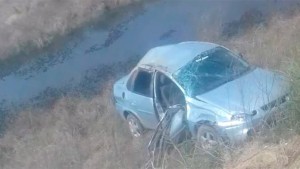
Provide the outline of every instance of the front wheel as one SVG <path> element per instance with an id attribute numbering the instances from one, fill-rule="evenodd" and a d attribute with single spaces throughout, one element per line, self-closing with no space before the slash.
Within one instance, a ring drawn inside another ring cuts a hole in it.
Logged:
<path id="1" fill-rule="evenodd" d="M 129 114 L 126 119 L 127 119 L 128 124 L 131 134 L 135 137 L 140 137 L 142 134 L 144 130 L 142 125 L 138 119 L 134 115 L 130 114 Z"/>
<path id="2" fill-rule="evenodd" d="M 214 128 L 207 125 L 202 125 L 198 128 L 197 133 L 197 143 L 196 145 L 201 147 L 201 148 L 206 150 L 211 149 L 221 144 L 221 138 L 217 132 Z"/>

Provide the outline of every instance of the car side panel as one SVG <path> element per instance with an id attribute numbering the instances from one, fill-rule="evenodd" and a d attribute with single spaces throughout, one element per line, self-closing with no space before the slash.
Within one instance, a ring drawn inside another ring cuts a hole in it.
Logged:
<path id="1" fill-rule="evenodd" d="M 188 102 L 187 118 L 188 126 L 190 131 L 193 136 L 196 136 L 197 129 L 201 123 L 203 123 L 214 126 L 217 121 L 225 119 L 225 117 L 219 115 L 212 111 L 214 108 L 206 104 L 200 105 L 196 105 L 189 103 Z"/>
<path id="2" fill-rule="evenodd" d="M 155 129 L 158 123 L 158 121 L 155 112 L 152 98 L 143 96 L 129 91 L 128 90 L 125 94 L 125 96 L 124 100 L 126 101 L 126 105 L 127 109 L 137 116 L 144 127 L 150 129 Z"/>

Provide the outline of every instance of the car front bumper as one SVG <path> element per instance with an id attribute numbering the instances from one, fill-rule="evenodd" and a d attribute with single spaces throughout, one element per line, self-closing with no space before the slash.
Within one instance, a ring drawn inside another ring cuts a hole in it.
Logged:
<path id="1" fill-rule="evenodd" d="M 254 132 L 254 126 L 245 123 L 245 124 L 235 126 L 227 127 L 218 127 L 219 129 L 219 131 L 222 136 L 223 140 L 231 144 L 239 144 L 247 140 Z"/>
<path id="2" fill-rule="evenodd" d="M 287 106 L 287 102 L 286 102 L 266 112 L 260 111 L 261 116 L 257 115 L 258 117 L 254 117 L 257 116 L 255 115 L 250 119 L 239 125 L 225 127 L 217 126 L 218 129 L 223 138 L 228 141 L 232 144 L 238 144 L 243 142 L 250 138 L 252 136 L 262 128 L 264 124 L 265 124 L 271 121 L 278 120 L 278 116 L 280 118 L 285 113 Z"/>

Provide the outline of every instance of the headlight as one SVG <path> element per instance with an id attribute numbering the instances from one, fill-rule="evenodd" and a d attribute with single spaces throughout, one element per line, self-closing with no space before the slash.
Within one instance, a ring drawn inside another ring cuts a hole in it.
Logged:
<path id="1" fill-rule="evenodd" d="M 240 125 L 245 123 L 246 118 L 246 114 L 242 113 L 237 113 L 239 114 L 232 115 L 231 119 L 232 120 L 223 122 L 219 122 L 216 124 L 222 127 L 230 127 Z"/>

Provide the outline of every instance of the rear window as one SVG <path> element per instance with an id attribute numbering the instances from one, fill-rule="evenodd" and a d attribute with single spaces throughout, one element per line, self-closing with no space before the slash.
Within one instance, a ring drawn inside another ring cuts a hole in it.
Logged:
<path id="1" fill-rule="evenodd" d="M 140 69 L 133 73 L 129 80 L 127 85 L 128 89 L 135 93 L 148 97 L 152 97 L 152 93 L 153 89 L 152 79 L 153 73 L 142 69 Z"/>

